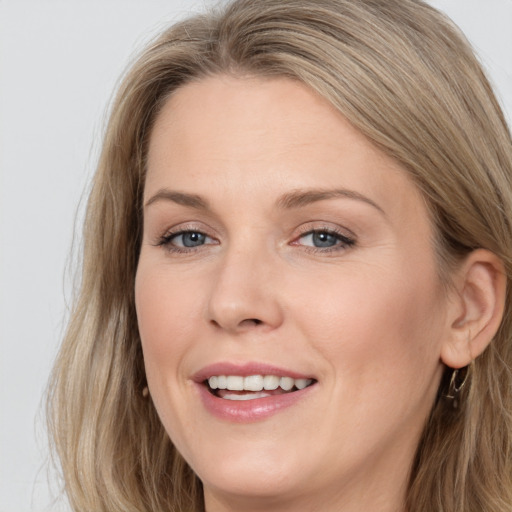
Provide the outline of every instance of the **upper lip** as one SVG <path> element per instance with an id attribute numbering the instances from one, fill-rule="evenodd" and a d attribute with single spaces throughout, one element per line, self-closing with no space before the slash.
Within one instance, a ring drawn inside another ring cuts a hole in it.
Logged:
<path id="1" fill-rule="evenodd" d="M 254 362 L 243 363 L 217 362 L 202 368 L 192 376 L 192 380 L 199 383 L 203 382 L 212 376 L 227 375 L 225 376 L 233 375 L 237 376 L 266 375 L 274 375 L 282 377 L 290 377 L 296 379 L 316 379 L 309 374 L 305 374 L 288 369 L 264 363 Z"/>

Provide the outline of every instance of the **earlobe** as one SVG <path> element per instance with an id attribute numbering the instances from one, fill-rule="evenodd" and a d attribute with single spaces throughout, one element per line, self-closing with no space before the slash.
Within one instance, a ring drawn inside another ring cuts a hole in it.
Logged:
<path id="1" fill-rule="evenodd" d="M 479 248 L 468 255 L 456 277 L 454 296 L 447 319 L 448 323 L 449 334 L 442 348 L 441 357 L 443 363 L 452 368 L 460 368 L 466 366 L 483 352 L 492 340 L 498 329 L 502 319 L 504 310 L 506 285 L 506 276 L 503 263 L 493 252 Z"/>

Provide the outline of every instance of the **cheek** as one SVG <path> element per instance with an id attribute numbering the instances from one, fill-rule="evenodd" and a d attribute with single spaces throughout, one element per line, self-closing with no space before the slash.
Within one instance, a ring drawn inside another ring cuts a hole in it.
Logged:
<path id="1" fill-rule="evenodd" d="M 189 287 L 180 285 L 170 278 L 164 267 L 160 271 L 157 265 L 152 267 L 142 260 L 137 272 L 135 284 L 135 298 L 138 324 L 140 333 L 148 381 L 154 380 L 157 375 L 166 375 L 166 379 L 175 374 L 184 348 L 184 340 L 190 339 L 189 334 L 197 323 L 197 308 L 191 307 L 197 300 L 193 285 Z M 168 373 L 172 366 L 173 372 Z"/>
<path id="2" fill-rule="evenodd" d="M 345 439 L 351 439 L 347 457 L 357 459 L 370 449 L 377 453 L 388 445 L 390 437 L 409 439 L 419 436 L 434 401 L 442 372 L 439 343 L 442 332 L 436 291 L 428 279 L 400 280 L 400 273 L 394 273 L 389 266 L 387 273 L 367 271 L 364 275 L 348 273 L 338 280 L 332 279 L 319 293 L 304 287 L 303 297 L 309 297 L 297 312 L 302 332 L 306 334 L 318 359 L 326 362 L 323 386 L 331 398 L 331 404 L 339 404 L 328 411 L 333 421 L 325 423 L 323 435 L 333 440 L 333 446 L 340 442 L 339 430 L 345 431 Z"/>
<path id="3" fill-rule="evenodd" d="M 344 272 L 321 281 L 323 286 L 303 285 L 301 292 L 302 301 L 297 315 L 303 331 L 308 331 L 308 338 L 313 341 L 316 351 L 329 361 L 340 382 L 347 379 L 367 380 L 375 382 L 382 380 L 386 386 L 402 382 L 406 385 L 425 378 L 426 385 L 439 364 L 440 344 L 442 338 L 443 316 L 440 306 L 441 300 L 436 277 L 429 273 L 420 277 L 417 272 L 408 275 L 406 266 L 398 265 L 395 269 L 388 265 L 385 270 L 378 266 L 366 266 L 363 272 Z"/>
<path id="4" fill-rule="evenodd" d="M 175 275 L 171 275 L 165 268 L 161 268 L 156 264 L 152 266 L 141 258 L 135 282 L 135 297 L 138 325 L 142 346 L 146 376 L 154 405 L 166 430 L 180 446 L 188 446 L 183 441 L 183 428 L 190 422 L 185 413 L 187 409 L 182 397 L 186 395 L 186 378 L 183 361 L 191 343 L 199 314 L 197 293 L 194 293 L 195 286 L 184 286 Z"/>

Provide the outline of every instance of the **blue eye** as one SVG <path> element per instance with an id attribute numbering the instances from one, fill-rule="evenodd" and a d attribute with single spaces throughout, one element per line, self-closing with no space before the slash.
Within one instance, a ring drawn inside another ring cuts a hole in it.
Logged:
<path id="1" fill-rule="evenodd" d="M 338 242 L 338 238 L 334 235 L 330 233 L 326 232 L 313 232 L 308 235 L 304 238 L 311 242 L 311 246 L 312 245 L 319 248 L 330 247 L 335 246 Z"/>
<path id="2" fill-rule="evenodd" d="M 352 239 L 340 234 L 326 230 L 313 230 L 303 235 L 299 238 L 301 245 L 302 245 L 319 249 L 326 249 L 345 248 L 354 245 L 355 241 Z"/>
<path id="3" fill-rule="evenodd" d="M 208 237 L 204 234 L 199 232 L 189 231 L 188 232 L 184 232 L 173 235 L 170 241 L 175 245 L 182 247 L 188 247 L 186 248 L 196 247 L 204 244 Z"/>
<path id="4" fill-rule="evenodd" d="M 199 231 L 187 230 L 177 232 L 168 234 L 164 236 L 159 240 L 158 244 L 167 248 L 168 250 L 177 252 L 184 251 L 215 243 L 214 239 Z"/>

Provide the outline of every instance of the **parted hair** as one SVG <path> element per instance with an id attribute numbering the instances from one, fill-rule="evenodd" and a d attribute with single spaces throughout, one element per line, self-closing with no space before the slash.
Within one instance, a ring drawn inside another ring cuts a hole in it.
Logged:
<path id="1" fill-rule="evenodd" d="M 447 378 L 443 380 L 411 468 L 405 507 L 410 512 L 510 512 L 512 508 L 512 285 L 512 141 L 501 109 L 475 55 L 461 32 L 443 15 L 421 0 L 235 0 L 180 22 L 166 30 L 144 50 L 127 71 L 112 104 L 85 217 L 79 285 L 66 332 L 51 377 L 48 394 L 48 419 L 53 445 L 61 465 L 65 492 L 75 512 L 188 512 L 204 510 L 201 482 L 176 450 L 163 427 L 150 398 L 144 398 L 145 374 L 134 301 L 134 284 L 142 231 L 142 204 L 148 143 L 156 116 L 172 92 L 190 82 L 221 73 L 234 76 L 287 77 L 305 84 L 324 98 L 377 147 L 400 163 L 423 194 L 434 228 L 440 278 L 449 285 L 451 273 L 460 260 L 476 248 L 486 248 L 502 258 L 507 276 L 506 312 L 498 332 L 485 352 L 475 360 L 457 410 L 443 396 Z"/>

